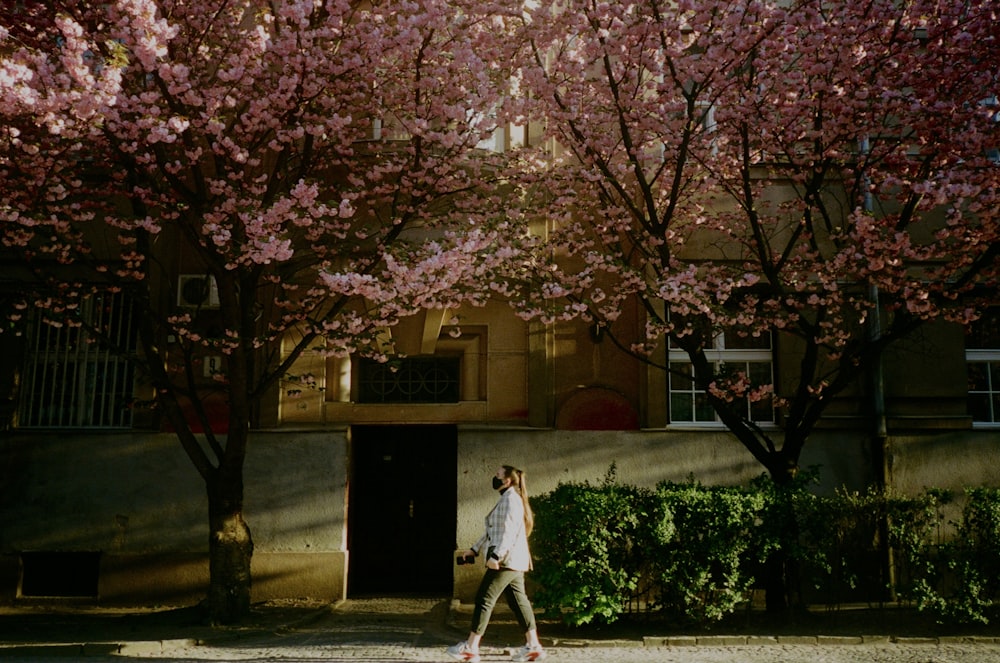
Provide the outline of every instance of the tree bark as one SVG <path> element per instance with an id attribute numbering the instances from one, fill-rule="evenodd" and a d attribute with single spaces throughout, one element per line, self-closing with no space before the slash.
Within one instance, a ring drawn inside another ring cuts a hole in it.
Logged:
<path id="1" fill-rule="evenodd" d="M 772 479 L 776 486 L 777 500 L 773 507 L 775 511 L 770 516 L 781 528 L 779 546 L 769 556 L 764 565 L 765 609 L 770 613 L 779 613 L 802 606 L 799 565 L 789 552 L 798 541 L 799 533 L 791 493 L 793 482 L 798 470 L 797 455 L 789 456 L 784 451 L 774 454 L 776 462 L 769 468 Z"/>
<path id="2" fill-rule="evenodd" d="M 238 622 L 249 613 L 251 590 L 251 561 L 253 550 L 253 543 L 250 530 L 243 516 L 243 494 L 242 471 L 232 472 L 219 471 L 208 484 L 209 514 L 209 561 L 210 581 L 206 604 L 210 624 L 230 624 Z"/>

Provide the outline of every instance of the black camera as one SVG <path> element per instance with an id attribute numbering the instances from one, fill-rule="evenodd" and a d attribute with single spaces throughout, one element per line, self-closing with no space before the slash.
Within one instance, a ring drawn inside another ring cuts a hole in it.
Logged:
<path id="1" fill-rule="evenodd" d="M 473 560 L 461 555 L 456 557 L 456 564 L 459 565 L 463 565 L 469 563 L 471 563 Z"/>

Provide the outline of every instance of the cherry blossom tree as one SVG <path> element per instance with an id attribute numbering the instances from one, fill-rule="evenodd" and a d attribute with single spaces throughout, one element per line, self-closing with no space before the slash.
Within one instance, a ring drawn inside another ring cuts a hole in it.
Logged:
<path id="1" fill-rule="evenodd" d="M 522 314 L 547 320 L 591 318 L 612 333 L 624 299 L 638 296 L 648 317 L 645 338 L 617 338 L 631 352 L 645 357 L 666 339 L 689 354 L 697 383 L 722 420 L 778 482 L 792 478 L 804 440 L 832 397 L 849 387 L 887 346 L 930 319 L 968 321 L 992 298 L 996 275 L 996 186 L 1000 169 L 991 155 L 1000 142 L 996 102 L 997 60 L 988 47 L 999 35 L 991 2 L 904 2 L 822 3 L 803 0 L 796 2 L 708 2 L 540 3 L 525 21 L 536 65 L 524 71 L 521 86 L 534 102 L 529 112 L 546 119 L 548 133 L 564 151 L 544 164 L 546 188 L 536 201 L 552 220 L 547 243 L 523 269 Z M 777 332 L 800 346 L 800 382 L 773 393 L 772 386 L 721 372 L 705 355 L 721 331 L 751 338 Z M 746 400 L 772 399 L 782 418 L 782 443 L 748 417 Z M 872 312 L 888 313 L 880 328 L 867 329 Z"/>
<path id="2" fill-rule="evenodd" d="M 86 325 L 78 314 L 82 301 L 100 291 L 124 291 L 135 305 L 140 344 L 131 358 L 142 368 L 160 411 L 206 484 L 208 500 L 210 580 L 206 605 L 213 622 L 234 622 L 249 610 L 252 537 L 243 516 L 243 466 L 261 398 L 279 385 L 302 352 L 318 345 L 331 354 L 380 356 L 387 327 L 418 310 L 482 303 L 486 297 L 468 286 L 489 281 L 496 266 L 482 251 L 511 233 L 493 222 L 502 154 L 486 148 L 505 114 L 504 26 L 471 2 L 430 0 L 355 3 L 345 0 L 122 0 L 73 2 L 5 2 L 0 21 L 0 236 L 5 256 L 18 260 L 28 277 L 6 313 L 17 324 L 33 309 L 51 325 Z M 217 324 L 207 327 L 199 322 L 202 311 L 173 307 L 176 270 L 206 274 L 218 297 Z M 207 387 L 200 376 L 199 357 L 221 355 L 222 364 Z M 205 399 L 221 393 L 228 408 L 224 422 L 213 420 Z"/>
<path id="3" fill-rule="evenodd" d="M 967 323 L 996 301 L 1000 125 L 997 106 L 999 25 L 996 4 L 987 0 L 866 0 L 855 2 L 746 0 L 541 1 L 525 14 L 524 27 L 532 62 L 518 78 L 532 117 L 545 119 L 546 136 L 559 146 L 537 174 L 533 202 L 548 221 L 540 250 L 513 275 L 521 315 L 550 322 L 581 318 L 602 327 L 624 350 L 653 363 L 666 344 L 685 353 L 687 361 L 662 365 L 676 380 L 691 380 L 720 420 L 779 484 L 788 484 L 798 471 L 800 454 L 817 422 L 837 395 L 861 386 L 885 349 L 931 320 Z M 711 355 L 720 334 L 744 344 L 774 335 L 799 365 L 788 383 L 726 367 Z M 646 335 L 635 339 L 614 325 L 625 300 L 642 302 Z"/>

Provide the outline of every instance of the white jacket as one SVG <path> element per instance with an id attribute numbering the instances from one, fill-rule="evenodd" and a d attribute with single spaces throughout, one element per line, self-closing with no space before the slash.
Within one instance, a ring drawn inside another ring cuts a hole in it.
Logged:
<path id="1" fill-rule="evenodd" d="M 527 571 L 532 568 L 532 564 L 524 521 L 524 504 L 518 492 L 513 488 L 503 490 L 497 503 L 485 519 L 486 530 L 482 537 L 472 546 L 472 550 L 478 555 L 482 554 L 488 560 L 491 553 L 497 557 L 501 568 L 519 571 Z"/>

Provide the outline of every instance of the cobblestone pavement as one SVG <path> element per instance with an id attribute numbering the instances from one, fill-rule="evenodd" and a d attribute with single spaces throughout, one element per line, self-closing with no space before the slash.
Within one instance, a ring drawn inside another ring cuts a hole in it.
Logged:
<path id="1" fill-rule="evenodd" d="M 646 647 L 642 646 L 550 647 L 548 660 L 554 662 L 585 661 L 599 663 L 1000 663 L 1000 646 L 976 644 L 932 645 L 783 645 L 777 644 L 722 647 Z M 248 643 L 238 647 L 202 647 L 178 649 L 163 657 L 173 661 L 286 661 L 300 663 L 316 661 L 413 662 L 449 661 L 442 646 L 413 645 L 408 643 L 354 644 L 324 644 L 321 638 L 314 642 L 292 637 L 285 645 L 273 642 L 256 644 Z M 483 663 L 510 661 L 506 649 L 485 646 L 481 651 Z"/>
<path id="2" fill-rule="evenodd" d="M 468 618 L 467 606 L 463 609 L 432 601 L 406 600 L 347 601 L 317 620 L 290 626 L 270 635 L 193 646 L 184 644 L 152 657 L 170 661 L 243 660 L 287 661 L 301 663 L 316 661 L 423 662 L 450 661 L 443 649 L 460 638 Z M 1000 645 L 995 642 L 945 642 L 933 641 L 898 643 L 885 638 L 849 638 L 817 637 L 809 644 L 787 644 L 776 638 L 757 637 L 746 640 L 750 644 L 717 646 L 703 644 L 711 639 L 679 638 L 684 644 L 666 647 L 664 638 L 635 639 L 626 641 L 554 640 L 542 633 L 552 663 L 583 661 L 598 663 L 1000 663 Z M 498 614 L 485 635 L 481 652 L 483 663 L 509 661 L 508 649 L 522 644 L 520 634 L 512 621 Z M 834 644 L 841 641 L 856 641 L 856 644 Z"/>
<path id="3" fill-rule="evenodd" d="M 64 615 L 44 621 L 52 628 L 46 632 L 37 624 L 26 624 L 38 636 L 19 647 L 0 641 L 0 661 L 58 660 L 85 663 L 121 662 L 129 657 L 147 663 L 174 663 L 208 661 L 258 661 L 300 663 L 328 661 L 387 662 L 449 662 L 444 647 L 461 639 L 468 622 L 466 610 L 441 599 L 372 599 L 345 601 L 332 606 L 317 604 L 303 611 L 302 606 L 269 606 L 247 627 L 219 630 L 198 629 L 181 622 L 130 620 L 118 631 Z M 974 639 L 937 637 L 777 636 L 654 637 L 593 640 L 541 633 L 551 662 L 646 663 L 1000 663 L 1000 639 L 989 637 Z M 488 663 L 510 660 L 507 649 L 520 646 L 522 637 L 513 621 L 499 614 L 483 640 L 482 661 Z M 2 635 L 17 634 L 17 628 L 10 628 Z"/>

